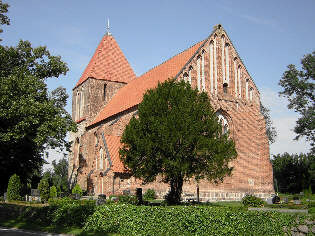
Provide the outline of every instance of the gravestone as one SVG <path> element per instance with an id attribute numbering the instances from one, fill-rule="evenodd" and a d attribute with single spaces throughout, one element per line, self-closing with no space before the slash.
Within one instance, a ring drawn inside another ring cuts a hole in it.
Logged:
<path id="1" fill-rule="evenodd" d="M 40 197 L 40 193 L 39 189 L 31 189 L 31 193 L 32 197 Z"/>
<path id="2" fill-rule="evenodd" d="M 288 203 L 288 197 L 284 197 L 283 199 L 283 203 Z"/>
<path id="3" fill-rule="evenodd" d="M 267 198 L 266 202 L 267 200 L 267 204 L 271 204 L 269 205 L 273 204 L 273 198 Z"/>
<path id="4" fill-rule="evenodd" d="M 96 204 L 97 206 L 102 205 L 106 203 L 106 195 L 105 194 L 102 194 L 98 195 L 98 200 L 97 198 Z"/>
<path id="5" fill-rule="evenodd" d="M 7 201 L 7 192 L 4 193 L 4 199 L 6 203 Z"/>
<path id="6" fill-rule="evenodd" d="M 142 193 L 142 188 L 136 188 L 137 205 L 138 204 L 139 205 L 143 204 Z"/>

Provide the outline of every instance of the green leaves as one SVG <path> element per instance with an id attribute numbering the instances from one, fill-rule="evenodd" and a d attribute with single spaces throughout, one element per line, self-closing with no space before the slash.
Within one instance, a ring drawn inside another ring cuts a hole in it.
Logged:
<path id="1" fill-rule="evenodd" d="M 314 153 L 315 151 L 315 118 L 315 86 L 314 82 L 315 78 L 315 50 L 312 54 L 308 54 L 303 57 L 301 61 L 302 66 L 302 70 L 298 70 L 294 65 L 289 65 L 287 71 L 285 71 L 279 83 L 279 85 L 283 87 L 283 91 L 280 92 L 280 94 L 289 99 L 288 109 L 293 109 L 297 112 L 302 116 L 298 119 L 294 130 L 297 135 L 296 140 L 303 136 L 309 141 L 312 147 L 311 151 Z"/>
<path id="2" fill-rule="evenodd" d="M 65 74 L 68 70 L 66 63 L 62 62 L 60 56 L 52 56 L 45 47 L 32 48 L 31 43 L 27 41 L 20 41 L 16 47 L 8 47 L 0 46 L 0 166 L 1 192 L 6 185 L 8 179 L 13 170 L 23 177 L 22 181 L 25 182 L 31 177 L 34 170 L 38 170 L 43 163 L 42 154 L 47 147 L 64 149 L 65 148 L 69 150 L 70 144 L 66 139 L 67 132 L 76 130 L 76 126 L 71 117 L 65 109 L 66 103 L 68 96 L 65 89 L 60 87 L 49 93 L 45 80 L 51 77 L 57 77 L 62 74 Z"/>
<path id="3" fill-rule="evenodd" d="M 122 161 L 129 169 L 132 175 L 147 182 L 155 180 L 156 176 L 160 174 L 164 177 L 164 181 L 169 182 L 176 179 L 178 183 L 173 185 L 179 186 L 181 181 L 194 177 L 199 178 L 206 178 L 211 181 L 215 182 L 219 182 L 223 180 L 224 176 L 230 174 L 232 169 L 228 167 L 228 162 L 237 157 L 233 140 L 228 138 L 228 134 L 222 136 L 222 127 L 218 122 L 215 113 L 210 105 L 210 101 L 206 93 L 200 93 L 196 90 L 191 89 L 190 84 L 183 82 L 176 82 L 173 80 L 169 80 L 161 84 L 155 89 L 146 92 L 141 103 L 138 107 L 138 118 L 131 119 L 125 130 L 121 140 L 123 146 L 120 152 Z"/>

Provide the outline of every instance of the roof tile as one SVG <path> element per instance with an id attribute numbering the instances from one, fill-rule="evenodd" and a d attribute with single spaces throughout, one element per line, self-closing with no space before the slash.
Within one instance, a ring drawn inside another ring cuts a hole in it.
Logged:
<path id="1" fill-rule="evenodd" d="M 96 117 L 89 125 L 93 125 L 104 120 L 109 117 L 126 110 L 138 104 L 142 101 L 144 93 L 149 89 L 151 89 L 157 86 L 158 82 L 163 82 L 170 78 L 175 77 L 177 73 L 181 70 L 186 63 L 193 55 L 196 51 L 202 44 L 205 41 L 202 41 L 182 52 L 156 67 L 150 70 L 141 76 L 135 79 L 120 89 L 117 93 L 107 105 L 100 111 Z"/>

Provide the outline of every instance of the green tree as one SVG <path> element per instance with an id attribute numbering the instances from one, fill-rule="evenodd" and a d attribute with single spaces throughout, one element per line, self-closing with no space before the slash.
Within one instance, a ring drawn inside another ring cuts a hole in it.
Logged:
<path id="1" fill-rule="evenodd" d="M 179 203 L 182 191 L 183 182 L 194 177 L 197 180 L 206 178 L 210 181 L 217 183 L 223 181 L 224 177 L 231 174 L 232 168 L 227 164 L 237 156 L 234 141 L 230 138 L 228 133 L 223 134 L 221 126 L 211 106 L 209 98 L 206 93 L 191 89 L 188 83 L 170 80 L 158 85 L 156 89 L 152 89 L 147 91 L 138 107 L 138 117 L 133 117 L 126 127 L 121 140 L 123 145 L 120 151 L 121 159 L 132 175 L 137 178 L 141 178 L 145 183 L 154 181 L 159 174 L 163 179 L 163 181 L 170 184 L 170 191 L 167 196 L 168 203 Z"/>
<path id="2" fill-rule="evenodd" d="M 274 128 L 273 123 L 270 116 L 270 110 L 261 103 L 260 104 L 260 111 L 263 116 L 264 116 L 266 124 L 266 132 L 269 142 L 269 144 L 271 144 L 275 142 L 277 136 L 277 132 L 275 126 Z"/>
<path id="3" fill-rule="evenodd" d="M 5 187 L 9 176 L 14 172 L 21 176 L 23 184 L 31 179 L 33 174 L 41 167 L 44 162 L 43 156 L 45 148 L 65 148 L 69 150 L 70 144 L 66 139 L 66 134 L 70 131 L 76 131 L 76 126 L 71 117 L 65 109 L 66 103 L 68 96 L 65 89 L 60 87 L 49 93 L 46 84 L 46 79 L 66 74 L 68 68 L 65 62 L 63 62 L 59 56 L 52 56 L 45 47 L 32 48 L 31 43 L 27 41 L 20 41 L 16 47 L 5 47 L 0 45 L 0 186 Z"/>
<path id="4" fill-rule="evenodd" d="M 294 110 L 300 114 L 300 118 L 297 120 L 294 132 L 298 135 L 294 138 L 297 140 L 301 137 L 306 137 L 306 140 L 310 142 L 311 146 L 311 152 L 315 153 L 315 86 L 314 82 L 315 78 L 315 50 L 312 54 L 308 54 L 303 57 L 301 61 L 302 67 L 300 71 L 292 64 L 288 66 L 288 70 L 284 72 L 283 76 L 279 83 L 284 90 L 279 93 L 289 100 L 288 108 Z"/>
<path id="5" fill-rule="evenodd" d="M 7 199 L 10 201 L 17 200 L 21 200 L 21 193 L 22 187 L 20 179 L 21 178 L 17 175 L 15 174 L 10 177 L 7 190 Z"/>
<path id="6" fill-rule="evenodd" d="M 310 154 L 291 154 L 285 153 L 283 154 L 274 155 L 272 162 L 274 177 L 279 191 L 283 193 L 298 193 L 304 190 L 309 188 L 311 186 L 313 192 L 315 189 L 315 178 L 314 174 L 315 166 L 315 159 L 314 155 Z"/>
<path id="7" fill-rule="evenodd" d="M 49 196 L 51 198 L 56 198 L 57 196 L 57 188 L 55 186 L 51 186 L 53 187 L 50 187 Z"/>
<path id="8" fill-rule="evenodd" d="M 53 167 L 52 182 L 54 186 L 55 186 L 63 192 L 69 193 L 68 174 L 68 161 L 66 157 L 60 159 L 58 163 L 54 159 L 52 163 Z"/>
<path id="9" fill-rule="evenodd" d="M 72 192 L 72 194 L 77 194 L 81 197 L 83 194 L 83 192 L 79 184 L 77 184 L 73 187 Z"/>
<path id="10" fill-rule="evenodd" d="M 8 12 L 9 5 L 7 3 L 3 3 L 2 0 L 0 0 L 0 24 L 3 25 L 9 25 L 10 23 L 10 19 L 4 14 Z M 1 29 L 0 27 L 0 33 L 4 32 L 3 31 L 2 27 Z M 3 40 L 1 39 L 0 39 L 1 42 Z"/>
<path id="11" fill-rule="evenodd" d="M 38 188 L 40 192 L 41 201 L 43 202 L 47 202 L 49 198 L 50 191 L 49 184 L 47 180 L 48 179 L 42 178 L 38 185 Z"/>

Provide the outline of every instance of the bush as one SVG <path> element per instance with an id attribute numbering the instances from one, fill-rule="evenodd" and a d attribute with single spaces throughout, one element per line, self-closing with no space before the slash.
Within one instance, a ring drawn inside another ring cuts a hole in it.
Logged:
<path id="1" fill-rule="evenodd" d="M 76 184 L 72 190 L 72 194 L 77 194 L 81 197 L 83 193 L 83 192 L 79 184 Z"/>
<path id="2" fill-rule="evenodd" d="M 120 195 L 118 196 L 118 200 L 121 204 L 122 203 L 137 204 L 137 200 L 136 196 L 130 195 Z"/>
<path id="3" fill-rule="evenodd" d="M 57 188 L 55 186 L 51 186 L 53 187 L 50 187 L 49 197 L 52 198 L 56 198 L 57 196 Z"/>
<path id="4" fill-rule="evenodd" d="M 38 188 L 40 192 L 41 201 L 43 202 L 47 202 L 49 198 L 49 184 L 47 180 L 48 179 L 42 178 L 39 183 L 38 186 Z"/>
<path id="5" fill-rule="evenodd" d="M 15 174 L 11 176 L 8 183 L 7 194 L 7 199 L 10 201 L 18 200 L 22 200 L 21 195 L 21 191 L 22 187 L 19 176 Z"/>
<path id="6" fill-rule="evenodd" d="M 194 206 L 159 207 L 147 206 L 137 206 L 126 204 L 110 204 L 104 205 L 97 208 L 93 215 L 88 218 L 84 227 L 85 231 L 109 233 L 116 233 L 122 235 L 284 235 L 283 229 L 284 225 L 288 228 L 296 224 L 294 216 L 277 212 L 266 212 L 246 211 L 239 209 L 232 209 L 214 207 Z M 300 222 L 308 216 L 300 216 Z"/>
<path id="7" fill-rule="evenodd" d="M 156 199 L 156 194 L 154 190 L 152 189 L 148 189 L 144 194 L 143 196 L 144 200 L 152 200 Z"/>
<path id="8" fill-rule="evenodd" d="M 242 200 L 242 204 L 247 207 L 249 206 L 250 207 L 256 207 L 263 206 L 264 202 L 261 198 L 259 198 L 253 195 L 246 195 Z"/>

